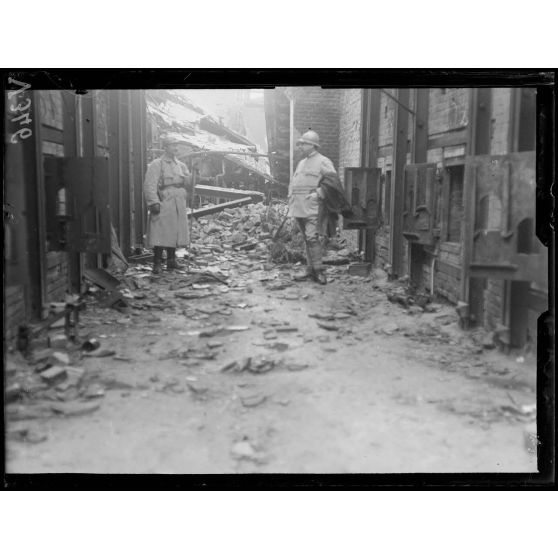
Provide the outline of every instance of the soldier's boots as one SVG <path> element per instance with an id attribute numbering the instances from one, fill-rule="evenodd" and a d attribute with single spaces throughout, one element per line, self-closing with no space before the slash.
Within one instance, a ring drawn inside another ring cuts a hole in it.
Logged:
<path id="1" fill-rule="evenodd" d="M 160 274 L 162 270 L 162 258 L 163 248 L 161 247 L 154 247 L 154 251 L 153 266 L 152 273 L 155 274 Z"/>
<path id="2" fill-rule="evenodd" d="M 172 270 L 183 270 L 185 267 L 177 262 L 176 259 L 176 249 L 174 248 L 167 248 L 167 270 L 171 271 Z"/>
<path id="3" fill-rule="evenodd" d="M 322 285 L 327 284 L 327 280 L 323 271 L 322 256 L 323 250 L 322 243 L 318 240 L 314 240 L 307 243 L 307 252 L 310 257 L 310 260 L 313 268 L 312 279 L 316 282 Z"/>

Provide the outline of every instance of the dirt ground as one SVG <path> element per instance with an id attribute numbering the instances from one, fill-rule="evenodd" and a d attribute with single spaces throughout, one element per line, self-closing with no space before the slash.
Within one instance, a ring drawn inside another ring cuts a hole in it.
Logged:
<path id="1" fill-rule="evenodd" d="M 102 347 L 92 354 L 68 349 L 73 364 L 86 370 L 79 387 L 63 391 L 54 386 L 7 405 L 7 473 L 358 473 L 469 472 L 536 472 L 536 456 L 526 448 L 525 429 L 535 422 L 535 361 L 483 348 L 471 332 L 459 330 L 454 307 L 436 304 L 433 312 L 419 312 L 388 301 L 385 293 L 391 286 L 378 271 L 366 278 L 349 276 L 345 266 L 328 267 L 328 286 L 291 282 L 292 265 L 269 266 L 256 256 L 229 257 L 229 286 L 213 281 L 186 285 L 187 272 L 168 272 L 152 278 L 146 265 L 129 269 L 126 276 L 137 278 L 127 313 L 101 307 L 92 296 L 80 321 L 80 336 L 99 338 Z M 53 410 L 57 403 L 85 405 L 78 415 Z"/>

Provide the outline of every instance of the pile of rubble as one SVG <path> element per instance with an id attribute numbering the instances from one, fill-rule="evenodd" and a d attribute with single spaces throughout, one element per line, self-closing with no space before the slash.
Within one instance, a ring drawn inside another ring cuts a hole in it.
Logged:
<path id="1" fill-rule="evenodd" d="M 238 208 L 224 210 L 217 214 L 208 216 L 194 221 L 192 225 L 192 238 L 193 250 L 203 247 L 213 248 L 217 246 L 223 249 L 243 250 L 248 251 L 256 248 L 267 249 L 272 263 L 296 263 L 304 260 L 304 245 L 302 235 L 287 217 L 287 205 L 283 202 L 276 202 L 267 206 L 262 203 L 253 204 Z"/>
<path id="2" fill-rule="evenodd" d="M 27 425 L 19 426 L 19 421 L 23 421 L 60 416 L 64 417 L 85 415 L 93 412 L 100 408 L 100 399 L 106 394 L 103 386 L 95 382 L 94 376 L 87 373 L 82 361 L 85 356 L 92 355 L 104 356 L 102 348 L 88 353 L 93 347 L 86 343 L 80 346 L 67 340 L 62 343 L 64 336 L 52 329 L 47 338 L 34 341 L 31 348 L 25 356 L 20 353 L 12 353 L 7 357 L 5 398 L 6 419 L 10 425 L 7 431 L 7 438 L 30 443 L 37 443 L 48 439 L 45 434 Z"/>
<path id="3" fill-rule="evenodd" d="M 439 305 L 434 304 L 434 296 L 424 290 L 420 290 L 410 284 L 408 276 L 404 276 L 386 287 L 385 292 L 387 299 L 391 302 L 399 305 L 406 309 L 409 314 L 427 312 L 437 312 L 439 309 Z"/>

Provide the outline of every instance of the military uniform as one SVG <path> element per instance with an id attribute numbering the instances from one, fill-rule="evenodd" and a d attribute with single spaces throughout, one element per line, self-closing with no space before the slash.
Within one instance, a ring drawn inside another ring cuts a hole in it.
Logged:
<path id="1" fill-rule="evenodd" d="M 147 242 L 148 247 L 161 247 L 174 248 L 187 246 L 189 234 L 187 216 L 187 193 L 185 187 L 191 183 L 191 177 L 186 165 L 175 158 L 165 155 L 153 161 L 148 167 L 144 184 L 144 193 L 147 205 L 160 204 L 160 212 L 157 214 L 150 212 L 148 225 Z"/>
<path id="2" fill-rule="evenodd" d="M 335 173 L 335 169 L 331 160 L 316 151 L 299 162 L 289 186 L 289 216 L 295 218 L 304 237 L 307 255 L 307 272 L 313 274 L 323 272 L 322 258 L 321 233 L 318 226 L 318 219 L 320 203 L 320 197 L 318 193 L 319 182 L 326 173 Z"/>

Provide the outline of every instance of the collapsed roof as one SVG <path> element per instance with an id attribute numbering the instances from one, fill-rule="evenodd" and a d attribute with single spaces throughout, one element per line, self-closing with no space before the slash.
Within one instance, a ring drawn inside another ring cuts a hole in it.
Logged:
<path id="1" fill-rule="evenodd" d="M 256 153 L 257 148 L 253 142 L 222 124 L 188 99 L 185 95 L 166 90 L 151 90 L 146 92 L 146 98 L 147 112 L 157 123 L 161 130 L 171 132 L 195 151 L 204 151 L 221 155 L 226 159 L 244 168 L 261 176 L 267 181 L 277 183 L 271 175 L 268 156 Z"/>

